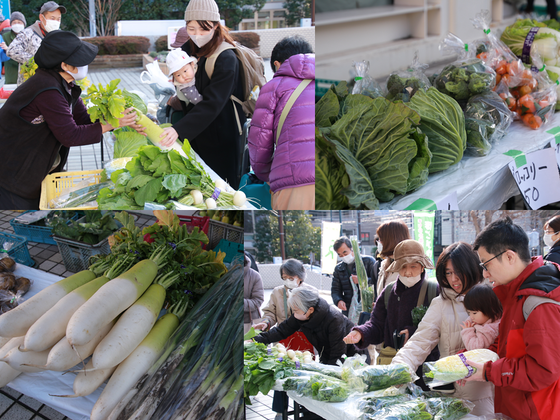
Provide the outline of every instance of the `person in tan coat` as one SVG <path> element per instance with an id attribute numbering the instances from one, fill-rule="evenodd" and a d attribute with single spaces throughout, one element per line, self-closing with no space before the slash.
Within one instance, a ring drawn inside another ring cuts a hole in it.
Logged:
<path id="1" fill-rule="evenodd" d="M 440 296 L 433 299 L 431 304 L 414 334 L 392 360 L 392 364 L 405 363 L 415 371 L 423 362 L 435 346 L 439 346 L 440 358 L 456 354 L 460 351 L 466 349 L 461 337 L 461 326 L 469 317 L 463 303 L 464 296 L 469 289 L 475 285 L 483 282 L 482 270 L 480 266 L 478 257 L 469 244 L 462 242 L 458 242 L 447 247 L 440 256 L 436 265 L 436 274 L 440 289 Z M 492 383 L 470 382 L 463 387 L 453 384 L 454 388 L 450 390 L 453 397 L 469 400 L 475 404 L 472 414 L 478 416 L 494 414 L 494 387 Z"/>
<path id="2" fill-rule="evenodd" d="M 244 257 L 244 331 L 245 334 L 250 328 L 253 321 L 260 318 L 260 307 L 264 300 L 264 289 L 262 279 L 259 273 L 251 268 L 251 261 L 246 254 Z"/>

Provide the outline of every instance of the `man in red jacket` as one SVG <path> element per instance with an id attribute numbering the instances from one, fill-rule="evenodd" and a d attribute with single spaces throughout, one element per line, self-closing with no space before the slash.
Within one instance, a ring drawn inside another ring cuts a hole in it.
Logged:
<path id="1" fill-rule="evenodd" d="M 550 303 L 538 305 L 525 320 L 523 305 L 528 296 L 533 295 L 560 301 L 560 273 L 558 264 L 543 261 L 541 256 L 530 258 L 528 238 L 524 231 L 508 217 L 490 224 L 475 238 L 474 249 L 478 252 L 485 277 L 494 285 L 494 290 L 501 302 L 504 310 L 497 340 L 490 348 L 501 357 L 497 361 L 480 364 L 469 362 L 477 371 L 466 380 L 491 381 L 495 386 L 495 412 L 505 414 L 517 420 L 560 419 L 560 306 Z"/>

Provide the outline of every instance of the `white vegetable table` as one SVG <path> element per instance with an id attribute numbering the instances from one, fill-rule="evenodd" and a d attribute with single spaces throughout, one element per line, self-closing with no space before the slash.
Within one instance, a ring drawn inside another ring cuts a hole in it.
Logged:
<path id="1" fill-rule="evenodd" d="M 560 113 L 556 113 L 549 122 L 538 130 L 532 130 L 525 126 L 519 121 L 513 122 L 506 136 L 492 146 L 491 152 L 487 156 L 481 157 L 465 157 L 457 164 L 444 171 L 430 175 L 427 183 L 416 191 L 408 195 L 395 197 L 392 201 L 380 204 L 380 209 L 405 209 L 419 199 L 427 199 L 437 203 L 456 192 L 459 210 L 486 210 L 499 209 L 506 200 L 520 193 L 507 165 L 514 159 L 504 154 L 510 150 L 517 150 L 528 153 L 543 149 L 548 145 L 555 136 L 546 132 L 551 129 L 560 126 Z"/>
<path id="2" fill-rule="evenodd" d="M 104 385 L 88 396 L 75 398 L 67 398 L 53 397 L 49 395 L 66 395 L 73 394 L 73 385 L 74 379 L 77 373 L 69 373 L 47 371 L 38 373 L 22 373 L 6 386 L 37 400 L 49 406 L 70 418 L 74 420 L 85 420 L 89 419 L 91 411 L 102 390 Z M 58 281 L 63 278 L 61 277 L 32 268 L 21 264 L 17 264 L 15 275 L 26 277 L 33 281 L 31 289 L 25 296 L 26 300 L 51 284 Z"/>

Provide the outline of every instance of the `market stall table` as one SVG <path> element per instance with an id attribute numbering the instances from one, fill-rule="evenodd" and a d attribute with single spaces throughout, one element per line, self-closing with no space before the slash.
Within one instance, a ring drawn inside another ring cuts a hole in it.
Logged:
<path id="1" fill-rule="evenodd" d="M 505 137 L 493 145 L 489 155 L 482 157 L 474 157 L 466 156 L 457 164 L 444 171 L 430 175 L 427 183 L 415 192 L 403 196 L 399 195 L 389 202 L 380 204 L 380 209 L 406 209 L 418 200 L 425 199 L 438 203 L 456 192 L 458 208 L 447 208 L 451 210 L 482 210 L 499 209 L 506 200 L 520 193 L 508 166 L 513 157 L 503 154 L 511 150 L 517 150 L 526 154 L 546 148 L 555 136 L 546 132 L 560 125 L 560 113 L 556 113 L 549 122 L 538 130 L 530 129 L 518 121 L 513 123 Z M 422 209 L 415 205 L 414 209 Z"/>
<path id="2" fill-rule="evenodd" d="M 66 395 L 73 394 L 73 383 L 77 373 L 70 373 L 46 371 L 38 373 L 22 373 L 11 382 L 7 386 L 17 391 L 49 406 L 73 420 L 88 420 L 92 409 L 103 389 L 104 385 L 88 396 L 76 398 L 65 398 L 55 397 L 50 395 Z M 14 275 L 26 277 L 33 281 L 32 287 L 24 297 L 28 299 L 50 285 L 62 279 L 58 276 L 22 265 L 18 263 Z"/>

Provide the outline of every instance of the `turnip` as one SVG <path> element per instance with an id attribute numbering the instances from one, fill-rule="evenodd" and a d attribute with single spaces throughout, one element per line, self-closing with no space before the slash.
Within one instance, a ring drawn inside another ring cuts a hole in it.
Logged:
<path id="1" fill-rule="evenodd" d="M 215 187 L 220 189 L 221 191 L 225 191 L 227 190 L 227 186 L 225 182 L 221 179 L 217 179 L 214 183 Z"/>
<path id="2" fill-rule="evenodd" d="M 216 202 L 214 199 L 210 198 L 207 198 L 205 202 L 207 208 L 210 209 L 215 209 L 217 207 Z"/>
<path id="3" fill-rule="evenodd" d="M 77 309 L 82 305 L 102 286 L 110 280 L 130 267 L 130 260 L 125 258 L 120 260 L 103 276 L 89 282 L 84 285 L 79 287 L 61 299 L 50 309 L 37 320 L 29 329 L 25 336 L 24 344 L 19 350 L 42 351 L 55 345 L 59 340 L 65 336 L 68 322 Z"/>
<path id="4" fill-rule="evenodd" d="M 51 308 L 63 297 L 77 288 L 89 282 L 97 277 L 95 273 L 89 270 L 85 270 L 57 282 L 49 286 L 29 299 L 8 312 L 5 313 L 0 316 L 0 336 L 5 337 L 15 337 L 24 336 L 32 325 L 46 312 Z"/>
<path id="5" fill-rule="evenodd" d="M 69 321 L 66 331 L 66 336 L 71 346 L 83 345 L 90 341 L 102 327 L 106 325 L 133 304 L 145 291 L 153 281 L 157 273 L 158 265 L 170 251 L 160 247 L 154 253 L 150 259 L 141 261 L 115 279 L 105 284 L 86 302 L 75 312 Z"/>
<path id="6" fill-rule="evenodd" d="M 129 356 L 132 351 L 138 346 L 151 330 L 157 319 L 166 297 L 166 288 L 160 284 L 153 284 L 146 291 L 132 306 L 125 311 L 111 330 L 95 349 L 93 356 L 93 365 L 95 369 L 106 369 L 117 365 Z M 160 280 L 167 287 L 180 277 L 175 274 L 173 277 Z"/>
<path id="7" fill-rule="evenodd" d="M 288 357 L 293 360 L 295 357 L 295 352 L 292 350 L 288 350 L 287 353 Z"/>
<path id="8" fill-rule="evenodd" d="M 194 203 L 195 205 L 202 204 L 204 201 L 202 193 L 198 190 L 192 190 L 190 193 L 194 200 Z"/>
<path id="9" fill-rule="evenodd" d="M 167 340 L 179 325 L 179 319 L 174 313 L 168 313 L 159 319 L 146 337 L 140 344 L 116 369 L 93 408 L 90 419 L 95 420 L 106 419 L 123 398 L 126 396 L 136 383 L 154 364 L 163 352 L 165 344 Z"/>
<path id="10" fill-rule="evenodd" d="M 95 391 L 110 377 L 117 367 L 117 366 L 107 369 L 93 370 L 93 362 L 92 360 L 85 366 L 84 371 L 78 373 L 74 381 L 73 386 L 74 395 L 50 395 L 57 397 L 65 397 L 69 398 L 87 396 Z"/>
<path id="11" fill-rule="evenodd" d="M 14 369 L 24 372 L 39 372 L 45 370 L 35 366 L 44 366 L 47 362 L 47 360 L 50 349 L 40 352 L 35 352 L 29 351 L 23 352 L 19 350 L 19 348 L 15 347 L 8 352 L 0 361 L 6 362 Z"/>
<path id="12" fill-rule="evenodd" d="M 238 207 L 243 207 L 247 201 L 245 193 L 242 191 L 236 191 L 233 197 L 233 204 Z"/>
<path id="13" fill-rule="evenodd" d="M 0 388 L 4 387 L 5 386 L 22 373 L 22 372 L 12 368 L 8 363 L 4 362 L 0 362 Z"/>

